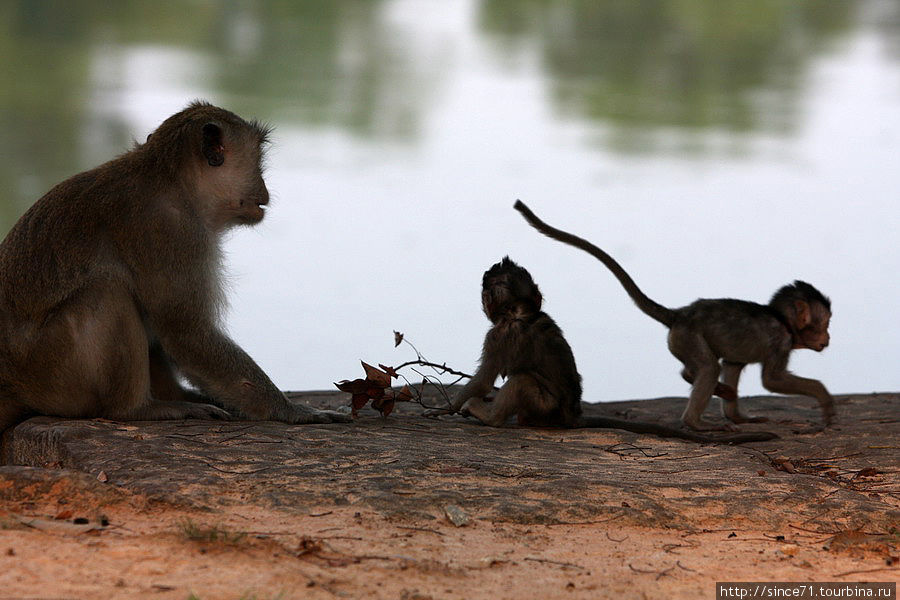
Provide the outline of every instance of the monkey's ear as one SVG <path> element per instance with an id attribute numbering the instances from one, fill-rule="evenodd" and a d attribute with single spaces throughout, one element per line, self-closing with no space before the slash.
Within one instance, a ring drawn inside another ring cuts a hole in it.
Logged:
<path id="1" fill-rule="evenodd" d="M 217 167 L 223 164 L 225 159 L 224 146 L 222 140 L 222 131 L 220 127 L 214 123 L 206 123 L 202 129 L 203 138 L 202 143 L 202 152 L 207 161 L 210 166 Z"/>
<path id="2" fill-rule="evenodd" d="M 795 301 L 796 322 L 795 326 L 797 330 L 806 328 L 811 322 L 810 308 L 807 302 L 800 300 Z"/>

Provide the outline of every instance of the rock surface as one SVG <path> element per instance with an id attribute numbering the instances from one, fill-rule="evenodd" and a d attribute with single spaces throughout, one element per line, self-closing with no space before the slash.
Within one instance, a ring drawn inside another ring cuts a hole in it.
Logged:
<path id="1" fill-rule="evenodd" d="M 42 472 L 7 466 L 0 469 L 0 500 L 9 500 L 27 486 L 69 485 L 99 494 L 137 494 L 151 501 L 217 510 L 250 505 L 304 514 L 322 507 L 360 506 L 393 518 L 440 519 L 450 504 L 474 519 L 513 523 L 585 523 L 612 519 L 646 527 L 690 529 L 803 523 L 808 527 L 885 530 L 900 521 L 900 398 L 892 394 L 839 396 L 837 425 L 825 432 L 803 435 L 791 433 L 819 417 L 814 403 L 805 398 L 757 397 L 743 403 L 752 412 L 769 416 L 773 422 L 743 428 L 775 431 L 781 439 L 738 446 L 704 445 L 612 430 L 492 429 L 460 417 L 424 418 L 418 405 L 406 404 L 386 419 L 365 408 L 353 424 L 294 426 L 271 422 L 216 422 L 194 421 L 122 423 L 37 417 L 23 423 L 4 435 L 3 454 L 5 464 L 50 468 Z M 676 424 L 684 399 L 667 398 L 587 406 L 588 413 Z M 336 408 L 350 402 L 344 393 L 292 393 L 294 400 L 318 407 Z M 58 473 L 60 469 L 89 475 Z"/>

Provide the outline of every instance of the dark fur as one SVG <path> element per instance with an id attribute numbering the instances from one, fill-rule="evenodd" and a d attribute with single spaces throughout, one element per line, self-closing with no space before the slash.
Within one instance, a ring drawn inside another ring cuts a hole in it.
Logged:
<path id="1" fill-rule="evenodd" d="M 613 428 L 668 437 L 676 437 L 694 441 L 735 443 L 771 439 L 775 435 L 766 433 L 708 436 L 656 424 L 599 417 L 583 417 L 581 403 L 582 389 L 573 354 L 560 329 L 548 314 L 541 310 L 542 296 L 528 271 L 506 257 L 483 274 L 482 301 L 484 310 L 492 325 L 485 338 L 479 370 L 452 402 L 452 409 L 475 416 L 488 425 L 501 426 L 511 416 L 517 416 L 519 424 L 536 426 Z M 491 402 L 483 400 L 491 390 L 498 375 L 506 378 L 506 382 Z"/>
<path id="2" fill-rule="evenodd" d="M 523 203 L 517 201 L 515 206 L 531 225 L 549 237 L 586 251 L 602 262 L 617 278 L 638 307 L 646 314 L 669 328 L 669 349 L 685 365 L 681 375 L 694 386 L 681 421 L 695 429 L 719 429 L 723 427 L 704 422 L 701 417 L 711 396 L 715 394 L 723 398 L 723 408 L 726 418 L 736 423 L 766 420 L 741 414 L 737 404 L 737 386 L 741 370 L 747 363 L 762 363 L 762 378 L 765 388 L 777 393 L 810 395 L 819 401 L 825 425 L 829 424 L 834 413 L 832 396 L 819 381 L 795 376 L 787 370 L 789 355 L 793 348 L 810 348 L 820 352 L 829 344 L 828 327 L 831 314 L 830 301 L 810 284 L 799 281 L 781 288 L 767 305 L 732 299 L 699 300 L 683 308 L 671 309 L 656 303 L 644 294 L 620 265 L 604 251 L 583 239 L 548 225 L 535 216 Z M 721 372 L 723 381 L 717 381 Z"/>
<path id="3" fill-rule="evenodd" d="M 327 422 L 340 417 L 293 406 L 249 356 L 223 333 L 217 323 L 222 301 L 219 242 L 222 232 L 233 225 L 258 223 L 269 198 L 261 167 L 268 129 L 208 103 L 197 102 L 164 121 L 146 140 L 119 158 L 57 184 L 23 215 L 0 245 L 0 431 L 31 414 L 122 419 L 229 418 L 228 413 L 204 401 L 212 400 L 247 417 L 295 422 Z M 177 376 L 186 376 L 201 392 L 184 390 Z"/>

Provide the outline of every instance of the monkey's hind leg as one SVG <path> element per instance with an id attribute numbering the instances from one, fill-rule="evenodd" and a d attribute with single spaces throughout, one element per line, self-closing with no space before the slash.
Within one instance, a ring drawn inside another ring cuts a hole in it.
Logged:
<path id="1" fill-rule="evenodd" d="M 154 356 L 145 326 L 129 294 L 114 289 L 86 291 L 88 310 L 74 313 L 80 318 L 74 327 L 76 348 L 74 359 L 81 363 L 80 368 L 82 373 L 94 375 L 94 379 L 85 381 L 85 391 L 95 396 L 100 416 L 120 420 L 161 420 L 190 418 L 211 419 L 231 419 L 229 413 L 213 405 L 191 401 L 189 394 L 180 388 L 169 365 L 160 373 L 160 356 Z M 152 379 L 157 383 L 171 377 L 163 398 L 154 397 Z M 157 372 L 151 378 L 151 369 Z"/>
<path id="2" fill-rule="evenodd" d="M 26 418 L 31 414 L 29 410 L 16 402 L 6 399 L 0 398 L 0 435 L 6 429 L 12 427 Z"/>
<path id="3" fill-rule="evenodd" d="M 470 398 L 462 408 L 463 414 L 470 414 L 489 426 L 500 427 L 513 415 L 519 415 L 520 421 L 524 418 L 530 421 L 541 415 L 546 415 L 556 408 L 552 398 L 548 398 L 539 386 L 536 380 L 530 375 L 514 375 L 509 378 L 491 402 L 486 402 L 480 397 Z"/>
<path id="4" fill-rule="evenodd" d="M 744 423 L 769 422 L 769 418 L 762 416 L 756 416 L 744 413 L 740 409 L 738 402 L 737 389 L 740 376 L 745 364 L 726 361 L 722 361 L 722 384 L 734 390 L 735 392 L 733 397 L 727 397 L 719 395 L 722 399 L 722 408 L 723 416 L 730 421 L 737 424 Z"/>
<path id="5" fill-rule="evenodd" d="M 736 387 L 727 384 L 723 382 L 717 382 L 714 390 L 713 395 L 725 400 L 736 400 L 738 396 L 737 395 Z M 682 378 L 688 383 L 693 385 L 695 377 L 686 367 L 681 372 Z"/>
<path id="6" fill-rule="evenodd" d="M 736 431 L 732 424 L 717 424 L 703 419 L 702 416 L 712 395 L 716 390 L 721 369 L 718 358 L 701 336 L 684 329 L 674 327 L 670 330 L 668 341 L 669 348 L 673 355 L 684 364 L 683 377 L 693 384 L 688 402 L 681 419 L 684 425 L 698 431 Z"/>

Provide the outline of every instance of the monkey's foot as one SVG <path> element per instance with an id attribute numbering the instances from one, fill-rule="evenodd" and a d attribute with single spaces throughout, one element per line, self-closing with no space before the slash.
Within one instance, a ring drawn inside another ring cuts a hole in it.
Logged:
<path id="1" fill-rule="evenodd" d="M 209 419 L 232 420 L 235 418 L 230 413 L 214 405 L 202 403 L 190 402 L 186 411 L 185 418 Z"/>
<path id="2" fill-rule="evenodd" d="M 216 406 L 210 404 L 182 401 L 153 401 L 146 405 L 127 413 L 109 414 L 109 418 L 128 421 L 153 420 L 174 420 L 191 418 L 211 420 L 215 419 L 224 420 L 230 420 L 234 418 L 230 413 Z"/>

